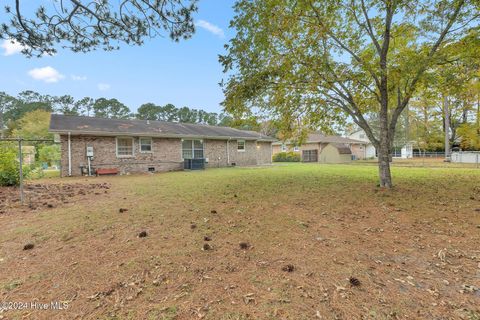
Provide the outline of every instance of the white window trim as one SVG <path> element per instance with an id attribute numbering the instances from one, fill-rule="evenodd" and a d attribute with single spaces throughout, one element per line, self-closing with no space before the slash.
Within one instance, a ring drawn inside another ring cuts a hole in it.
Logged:
<path id="1" fill-rule="evenodd" d="M 135 157 L 135 141 L 133 137 L 126 137 L 120 136 L 118 137 L 116 137 L 116 157 L 119 158 L 131 158 Z M 132 155 L 119 155 L 118 152 L 118 140 L 119 138 L 122 139 L 131 139 L 132 141 Z"/>
<path id="2" fill-rule="evenodd" d="M 239 152 L 245 152 L 246 150 L 246 141 L 244 140 L 237 140 L 237 150 Z M 243 142 L 243 147 L 244 147 L 243 149 L 239 149 L 238 146 L 239 148 L 239 142 Z"/>
<path id="3" fill-rule="evenodd" d="M 139 142 L 138 140 L 139 146 L 139 152 L 142 153 L 153 153 L 153 139 L 150 137 L 139 137 Z M 142 145 L 141 141 L 142 139 L 145 140 L 150 140 L 150 146 L 151 150 L 149 151 L 142 151 Z"/>
<path id="4" fill-rule="evenodd" d="M 286 152 L 287 151 L 287 147 L 286 144 L 281 144 L 281 152 Z"/>
<path id="5" fill-rule="evenodd" d="M 301 149 L 297 146 L 294 146 L 293 149 L 294 152 L 299 152 L 300 150 Z"/>

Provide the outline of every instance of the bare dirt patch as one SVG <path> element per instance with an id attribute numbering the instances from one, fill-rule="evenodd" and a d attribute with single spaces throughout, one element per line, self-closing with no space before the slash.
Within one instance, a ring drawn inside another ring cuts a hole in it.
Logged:
<path id="1" fill-rule="evenodd" d="M 24 212 L 32 211 L 47 208 L 55 208 L 74 201 L 79 198 L 87 198 L 92 195 L 97 195 L 108 194 L 110 187 L 109 183 L 29 183 L 24 186 L 25 200 L 25 205 L 21 207 L 19 191 L 19 188 L 9 187 L 0 187 L 0 214 L 14 213 L 19 211 Z"/>

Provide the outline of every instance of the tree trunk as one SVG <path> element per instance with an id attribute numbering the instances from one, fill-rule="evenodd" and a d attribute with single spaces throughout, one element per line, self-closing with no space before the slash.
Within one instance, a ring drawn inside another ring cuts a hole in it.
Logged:
<path id="1" fill-rule="evenodd" d="M 450 124 L 450 114 L 448 102 L 448 97 L 444 96 L 443 99 L 444 118 L 445 144 L 444 142 L 445 148 L 445 159 L 449 159 L 448 158 L 450 154 L 450 138 L 449 134 Z"/>
<path id="2" fill-rule="evenodd" d="M 480 94 L 478 94 L 477 97 L 477 107 L 476 122 L 477 130 L 480 134 Z"/>
<path id="3" fill-rule="evenodd" d="M 390 188 L 393 186 L 392 181 L 390 167 L 390 150 L 388 141 L 380 141 L 378 153 L 379 179 L 380 177 L 380 187 Z"/>
<path id="4" fill-rule="evenodd" d="M 390 151 L 392 146 L 391 135 L 389 131 L 388 118 L 388 94 L 385 89 L 384 95 L 382 98 L 382 104 L 379 115 L 380 125 L 379 139 L 378 152 L 378 163 L 379 169 L 380 187 L 390 188 L 393 186 L 391 174 L 390 169 L 390 164 L 391 160 L 390 155 Z"/>

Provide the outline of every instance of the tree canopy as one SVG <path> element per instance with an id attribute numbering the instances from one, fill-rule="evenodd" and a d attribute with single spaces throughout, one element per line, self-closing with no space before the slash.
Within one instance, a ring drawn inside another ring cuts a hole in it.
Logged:
<path id="1" fill-rule="evenodd" d="M 15 41 L 24 47 L 23 53 L 29 56 L 36 55 L 53 54 L 57 51 L 56 45 L 78 52 L 86 52 L 97 49 L 111 50 L 118 49 L 119 43 L 141 45 L 146 37 L 162 36 L 165 32 L 174 41 L 189 38 L 195 30 L 192 15 L 197 9 L 195 0 L 123 0 L 119 1 L 97 0 L 84 1 L 76 0 L 61 0 L 49 1 L 36 6 L 29 1 L 21 0 L 7 0 L 7 5 L 3 6 L 10 20 L 1 22 L 0 38 Z"/>

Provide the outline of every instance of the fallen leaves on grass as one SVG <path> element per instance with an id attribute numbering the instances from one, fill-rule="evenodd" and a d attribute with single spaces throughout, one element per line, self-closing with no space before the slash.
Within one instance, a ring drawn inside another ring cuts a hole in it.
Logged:
<path id="1" fill-rule="evenodd" d="M 255 304 L 256 304 L 255 298 L 254 297 L 254 293 L 249 293 L 245 295 L 244 295 L 243 299 L 245 304 L 248 304 L 252 302 Z"/>
<path id="2" fill-rule="evenodd" d="M 349 280 L 349 282 L 352 286 L 357 287 L 361 285 L 361 283 L 359 279 L 355 277 L 350 277 Z"/>
<path id="3" fill-rule="evenodd" d="M 246 250 L 250 248 L 250 244 L 247 242 L 241 242 L 240 241 L 239 246 L 242 250 Z"/>
<path id="4" fill-rule="evenodd" d="M 25 245 L 24 244 L 23 250 L 30 250 L 34 248 L 34 244 L 33 243 L 29 243 Z"/>
<path id="5" fill-rule="evenodd" d="M 291 264 L 288 264 L 282 267 L 282 271 L 289 272 L 293 272 L 295 270 L 295 266 Z"/>

